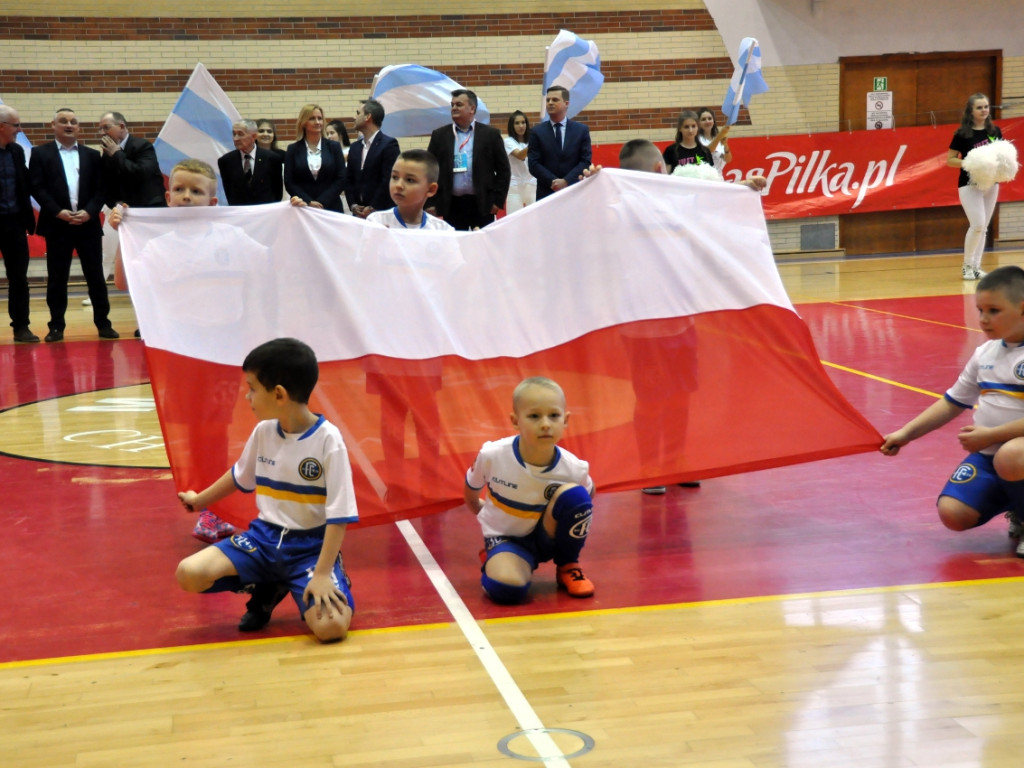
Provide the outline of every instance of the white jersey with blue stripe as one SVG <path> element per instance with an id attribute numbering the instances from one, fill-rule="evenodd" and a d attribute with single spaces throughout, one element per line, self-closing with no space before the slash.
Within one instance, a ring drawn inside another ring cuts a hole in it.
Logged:
<path id="1" fill-rule="evenodd" d="M 358 518 L 352 474 L 346 446 L 338 428 L 320 415 L 315 424 L 302 434 L 284 433 L 277 420 L 266 420 L 259 423 L 251 434 L 241 456 L 232 469 L 234 482 L 239 489 L 248 493 L 255 491 L 259 518 L 290 530 L 305 530 L 329 524 L 354 523 Z"/>
<path id="2" fill-rule="evenodd" d="M 1024 345 L 1008 343 L 1001 340 L 992 340 L 981 345 L 975 351 L 955 383 L 945 394 L 947 400 L 961 407 L 970 408 L 977 403 L 977 409 L 974 414 L 974 424 L 984 427 L 996 427 L 1024 417 Z M 1002 444 L 998 443 L 985 448 L 981 453 L 989 455 L 994 454 Z"/>
<path id="3" fill-rule="evenodd" d="M 467 471 L 466 485 L 475 490 L 481 490 L 486 485 L 488 491 L 478 518 L 484 536 L 527 536 L 535 527 L 547 505 L 550 495 L 547 491 L 548 487 L 571 483 L 581 485 L 593 496 L 594 485 L 589 473 L 589 464 L 571 453 L 556 446 L 553 461 L 546 467 L 530 465 L 523 460 L 519 450 L 519 435 L 484 443 L 472 467 Z"/>

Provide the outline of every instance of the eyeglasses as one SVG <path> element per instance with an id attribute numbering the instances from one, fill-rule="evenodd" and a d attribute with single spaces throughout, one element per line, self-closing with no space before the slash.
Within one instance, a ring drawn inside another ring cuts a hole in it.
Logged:
<path id="1" fill-rule="evenodd" d="M 20 129 L 21 125 L 19 121 L 19 123 L 12 123 L 5 121 L 0 121 L 0 124 L 8 125 L 9 126 Z"/>

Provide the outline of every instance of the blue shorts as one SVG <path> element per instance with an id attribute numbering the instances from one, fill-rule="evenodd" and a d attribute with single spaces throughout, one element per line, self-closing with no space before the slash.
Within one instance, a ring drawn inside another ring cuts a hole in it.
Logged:
<path id="1" fill-rule="evenodd" d="M 289 530 L 257 518 L 250 525 L 248 530 L 219 541 L 215 544 L 232 562 L 243 584 L 273 582 L 287 585 L 301 615 L 311 606 L 303 603 L 302 596 L 316 566 L 322 547 L 326 526 L 305 530 Z M 340 553 L 335 561 L 331 577 L 334 584 L 344 594 L 353 612 L 355 607 Z"/>
<path id="2" fill-rule="evenodd" d="M 978 453 L 972 453 L 966 457 L 954 471 L 942 490 L 939 496 L 947 496 L 962 502 L 979 513 L 978 526 L 982 525 L 1011 507 L 1011 500 L 1005 488 L 1005 482 L 999 477 L 994 469 L 992 456 Z"/>
<path id="3" fill-rule="evenodd" d="M 486 560 L 501 552 L 511 552 L 530 564 L 531 570 L 535 570 L 539 564 L 553 559 L 555 551 L 555 542 L 545 531 L 542 523 L 539 520 L 532 532 L 526 536 L 522 537 L 493 536 L 485 537 Z"/>

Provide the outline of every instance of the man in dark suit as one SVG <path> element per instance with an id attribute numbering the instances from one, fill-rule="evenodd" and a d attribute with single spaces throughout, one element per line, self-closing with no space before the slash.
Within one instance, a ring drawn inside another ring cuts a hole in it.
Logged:
<path id="1" fill-rule="evenodd" d="M 100 118 L 99 127 L 103 153 L 104 202 L 110 209 L 120 202 L 133 207 L 166 207 L 164 181 L 153 145 L 147 140 L 130 135 L 124 115 L 118 112 L 107 112 Z"/>
<path id="2" fill-rule="evenodd" d="M 75 111 L 63 107 L 56 112 L 52 125 L 56 141 L 34 147 L 30 160 L 29 172 L 33 194 L 40 206 L 38 232 L 46 240 L 47 284 L 46 298 L 50 313 L 49 330 L 45 342 L 63 341 L 68 298 L 67 289 L 72 253 L 77 251 L 92 305 L 93 317 L 100 338 L 115 339 L 119 337 L 108 319 L 110 306 L 102 263 L 102 232 L 99 215 L 103 205 L 102 160 L 99 152 L 78 143 L 80 127 Z"/>
<path id="3" fill-rule="evenodd" d="M 345 191 L 346 199 L 353 214 L 365 218 L 376 210 L 387 210 L 393 206 L 389 186 L 392 168 L 400 152 L 400 146 L 396 139 L 380 132 L 380 127 L 385 116 L 385 109 L 378 101 L 371 99 L 362 101 L 355 117 L 355 125 L 362 138 L 351 146 L 348 155 Z"/>
<path id="4" fill-rule="evenodd" d="M 427 201 L 427 211 L 443 218 L 456 229 L 469 230 L 482 227 L 494 221 L 495 214 L 504 207 L 510 183 L 511 173 L 502 135 L 498 129 L 475 121 L 478 99 L 472 91 L 459 89 L 452 92 L 451 108 L 452 124 L 441 127 L 432 132 L 427 149 L 438 159 L 440 169 L 437 194 Z"/>
<path id="5" fill-rule="evenodd" d="M 257 126 L 255 121 L 244 119 L 232 125 L 232 136 L 235 149 L 218 158 L 218 165 L 227 200 L 229 205 L 250 205 L 281 202 L 283 198 L 283 162 L 280 156 L 268 150 L 256 146 Z"/>
<path id="6" fill-rule="evenodd" d="M 20 115 L 10 106 L 0 105 L 0 254 L 3 258 L 8 284 L 8 308 L 15 343 L 39 343 L 39 338 L 29 329 L 29 290 L 27 276 L 29 257 L 28 235 L 35 231 L 35 219 L 30 197 L 30 184 L 23 148 L 15 141 L 20 128 Z"/>
<path id="7" fill-rule="evenodd" d="M 545 106 L 549 119 L 531 130 L 528 148 L 528 169 L 537 180 L 537 200 L 541 199 L 578 181 L 584 169 L 589 168 L 592 161 L 590 132 L 586 125 L 570 120 L 566 117 L 569 105 L 569 91 L 562 86 L 553 86 L 546 91 Z"/>

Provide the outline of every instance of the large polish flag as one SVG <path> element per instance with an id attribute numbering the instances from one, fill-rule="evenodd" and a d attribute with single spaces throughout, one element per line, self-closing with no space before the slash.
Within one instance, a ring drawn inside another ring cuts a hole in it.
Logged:
<path id="1" fill-rule="evenodd" d="M 187 158 L 196 158 L 207 162 L 217 172 L 217 159 L 233 149 L 232 124 L 242 118 L 229 98 L 203 64 L 198 62 L 154 143 L 161 171 L 166 178 L 177 163 Z M 218 175 L 218 196 L 220 204 L 228 205 L 221 180 Z"/>
<path id="2" fill-rule="evenodd" d="M 255 422 L 244 396 L 240 365 L 249 350 L 271 337 L 296 336 L 314 347 L 322 372 L 310 406 L 340 426 L 351 454 L 362 521 L 376 523 L 438 511 L 461 503 L 464 474 L 483 442 L 510 434 L 511 391 L 524 376 L 550 376 L 564 387 L 571 415 L 564 446 L 588 461 L 599 489 L 620 490 L 756 470 L 878 449 L 882 436 L 840 394 L 820 363 L 808 330 L 786 296 L 772 256 L 759 196 L 744 186 L 610 169 L 476 233 L 394 230 L 335 213 L 280 204 L 253 207 L 134 209 L 121 228 L 125 265 L 147 354 L 152 384 L 177 488 L 202 489 L 232 465 Z M 239 523 L 253 516 L 252 501 L 234 493 L 216 512 Z"/>

